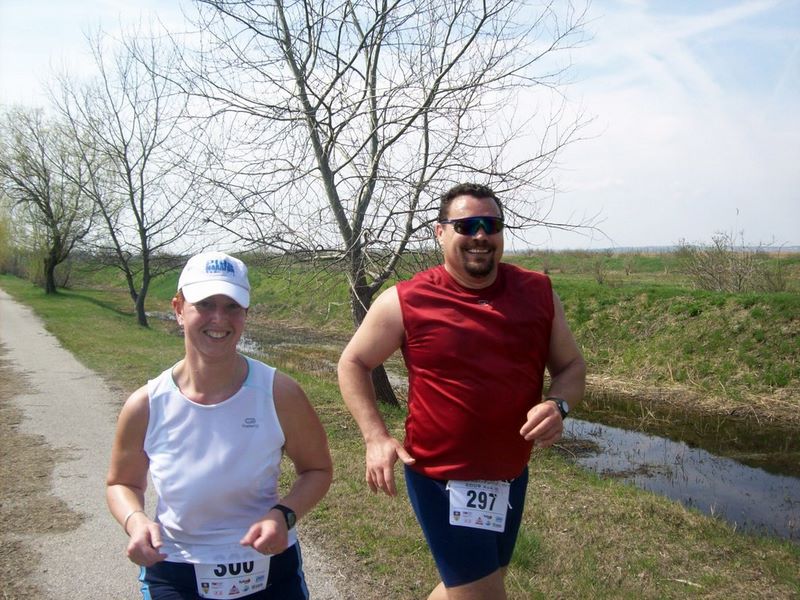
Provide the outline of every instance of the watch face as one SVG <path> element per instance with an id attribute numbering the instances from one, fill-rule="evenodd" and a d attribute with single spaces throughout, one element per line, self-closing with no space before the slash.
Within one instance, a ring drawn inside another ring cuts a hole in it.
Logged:
<path id="1" fill-rule="evenodd" d="M 558 398 L 553 397 L 547 399 L 552 401 L 556 403 L 563 420 L 568 415 L 569 411 L 569 406 L 565 400 Z"/>
<path id="2" fill-rule="evenodd" d="M 289 508 L 283 505 L 278 504 L 273 507 L 278 510 L 283 514 L 288 529 L 291 529 L 295 526 L 297 518 L 295 512 Z"/>

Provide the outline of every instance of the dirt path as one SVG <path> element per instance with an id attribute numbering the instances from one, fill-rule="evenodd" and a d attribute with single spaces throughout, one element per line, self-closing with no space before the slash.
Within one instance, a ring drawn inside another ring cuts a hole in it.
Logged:
<path id="1" fill-rule="evenodd" d="M 0 405 L 0 431 L 3 466 L 0 470 L 0 568 L 3 572 L 0 596 L 4 599 L 38 598 L 42 600 L 73 598 L 88 600 L 124 600 L 141 598 L 137 584 L 138 568 L 127 560 L 124 551 L 126 537 L 105 506 L 104 480 L 119 400 L 96 374 L 83 366 L 50 335 L 33 313 L 0 290 Z M 304 536 L 300 529 L 306 574 L 312 598 L 322 600 L 338 600 L 345 597 L 338 590 L 345 587 L 342 574 Z"/>

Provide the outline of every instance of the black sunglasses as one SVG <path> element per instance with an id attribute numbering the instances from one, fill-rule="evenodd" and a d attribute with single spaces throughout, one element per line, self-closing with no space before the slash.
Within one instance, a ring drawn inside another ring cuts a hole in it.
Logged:
<path id="1" fill-rule="evenodd" d="M 438 221 L 441 224 L 452 224 L 456 233 L 469 236 L 475 236 L 481 227 L 487 235 L 492 235 L 501 232 L 504 226 L 503 219 L 498 217 L 478 216 L 480 217 L 471 217 L 459 219 L 445 220 Z"/>

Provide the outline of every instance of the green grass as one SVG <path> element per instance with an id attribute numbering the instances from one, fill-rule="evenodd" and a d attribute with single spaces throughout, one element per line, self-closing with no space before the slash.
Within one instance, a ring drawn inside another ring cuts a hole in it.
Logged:
<path id="1" fill-rule="evenodd" d="M 509 572 L 508 584 L 512 598 L 791 598 L 800 596 L 800 547 L 787 542 L 738 533 L 732 527 L 663 498 L 578 469 L 552 451 L 534 452 L 523 533 Z M 328 495 L 300 526 L 348 577 L 348 584 L 364 598 L 398 599 L 423 598 L 437 581 L 436 571 L 404 494 L 395 499 L 371 495 L 364 484 L 362 437 L 339 397 L 330 360 L 336 349 L 308 350 L 274 345 L 270 361 L 296 378 L 308 393 L 328 433 L 336 471 L 334 483 Z M 32 307 L 55 335 L 89 367 L 96 370 L 120 391 L 116 402 L 181 356 L 182 343 L 170 326 L 158 326 L 146 331 L 136 326 L 128 298 L 118 290 L 80 289 L 49 297 L 22 280 L 0 276 L 0 287 Z M 793 301 L 741 303 L 736 299 L 686 295 L 683 291 L 654 287 L 644 294 L 639 290 L 593 288 L 575 280 L 561 292 L 572 306 L 583 295 L 586 331 L 626 324 L 612 337 L 622 350 L 624 341 L 642 343 L 643 334 L 617 305 L 621 298 L 646 313 L 690 320 L 694 302 L 702 311 L 743 310 L 742 320 L 762 318 L 754 308 L 774 317 Z M 310 321 L 335 330 L 346 329 L 342 315 L 332 318 L 329 311 L 264 277 L 254 295 L 256 301 L 271 294 L 286 307 L 277 312 L 271 306 L 255 309 L 250 319 L 259 323 L 268 314 L 286 319 L 301 306 L 314 306 Z M 385 415 L 389 429 L 401 436 L 404 411 L 386 408 Z M 152 310 L 165 310 L 173 288 L 165 283 L 153 299 Z M 615 364 L 618 359 L 608 353 L 606 360 Z"/>
<path id="2" fill-rule="evenodd" d="M 586 278 L 571 278 L 554 275 L 554 286 L 562 298 L 567 316 L 592 372 L 655 385 L 684 384 L 733 404 L 750 401 L 753 396 L 769 394 L 780 388 L 788 388 L 800 379 L 800 294 L 786 293 L 741 295 L 690 290 L 673 284 L 659 286 L 635 284 L 614 288 L 600 285 Z"/>

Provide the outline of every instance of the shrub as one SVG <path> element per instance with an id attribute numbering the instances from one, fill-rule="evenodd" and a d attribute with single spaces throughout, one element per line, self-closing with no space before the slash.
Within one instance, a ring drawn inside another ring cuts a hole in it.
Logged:
<path id="1" fill-rule="evenodd" d="M 761 246 L 749 247 L 742 243 L 737 244 L 733 235 L 726 233 L 718 233 L 712 237 L 712 244 L 708 246 L 691 245 L 682 240 L 676 253 L 682 273 L 686 274 L 695 287 L 703 290 L 734 293 L 749 292 L 778 292 L 786 290 L 787 281 L 780 261 L 770 261 L 768 256 Z"/>

